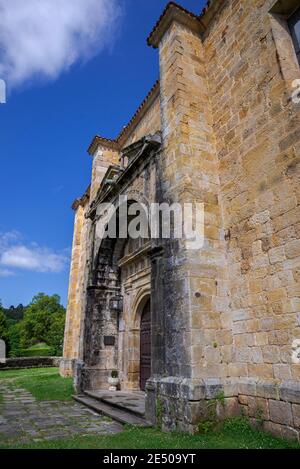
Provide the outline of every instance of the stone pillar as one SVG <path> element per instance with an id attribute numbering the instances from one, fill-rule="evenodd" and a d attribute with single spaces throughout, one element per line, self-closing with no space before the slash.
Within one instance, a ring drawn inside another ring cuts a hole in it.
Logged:
<path id="1" fill-rule="evenodd" d="M 177 412 L 178 406 L 183 405 L 186 409 L 204 393 L 196 387 L 208 378 L 218 379 L 226 375 L 227 364 L 223 362 L 221 350 L 226 334 L 230 334 L 228 327 L 228 298 L 223 294 L 226 275 L 225 247 L 223 238 L 222 221 L 219 199 L 219 187 L 218 168 L 207 81 L 205 51 L 200 37 L 201 27 L 198 17 L 188 13 L 171 4 L 149 38 L 149 44 L 159 48 L 163 145 L 160 173 L 161 179 L 161 201 L 171 203 L 203 203 L 205 212 L 204 229 L 204 246 L 200 249 L 190 249 L 187 240 L 164 241 L 163 307 L 165 334 L 165 363 L 164 376 L 156 377 L 157 391 L 163 411 L 163 428 L 168 429 L 190 429 L 192 412 Z"/>
<path id="2" fill-rule="evenodd" d="M 60 366 L 60 374 L 65 377 L 73 375 L 75 363 L 76 359 L 80 358 L 80 339 L 83 319 L 84 299 L 85 278 L 86 264 L 87 260 L 86 255 L 86 247 L 88 228 L 88 222 L 85 217 L 88 206 L 88 195 L 85 195 L 83 198 L 75 202 L 73 206 L 75 210 L 75 217 L 73 243 L 69 283 L 68 301 L 65 330 L 64 343 L 63 359 Z"/>
<path id="3" fill-rule="evenodd" d="M 101 183 L 110 165 L 119 165 L 119 161 L 120 155 L 119 151 L 115 149 L 109 145 L 99 144 L 96 149 L 94 153 L 92 153 L 93 159 L 92 173 L 91 188 L 91 202 L 95 199 Z"/>

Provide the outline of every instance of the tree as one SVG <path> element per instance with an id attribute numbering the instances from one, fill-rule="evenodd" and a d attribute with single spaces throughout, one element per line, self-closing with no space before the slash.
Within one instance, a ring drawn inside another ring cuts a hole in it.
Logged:
<path id="1" fill-rule="evenodd" d="M 0 302 L 0 339 L 7 341 L 7 321 L 2 307 Z"/>
<path id="2" fill-rule="evenodd" d="M 0 300 L 0 339 L 4 341 L 6 345 L 6 349 L 7 347 L 8 338 L 7 321 L 4 312 L 4 310 Z"/>
<path id="3" fill-rule="evenodd" d="M 24 318 L 20 323 L 21 337 L 21 344 L 22 348 L 27 348 L 42 342 L 52 347 L 53 347 L 55 354 L 60 354 L 62 351 L 65 317 L 65 309 L 60 303 L 60 297 L 57 295 L 48 296 L 43 293 L 40 293 L 35 296 L 29 306 L 25 309 Z"/>
<path id="4" fill-rule="evenodd" d="M 10 307 L 10 308 L 4 310 L 5 314 L 7 318 L 16 322 L 20 321 L 23 319 L 24 311 L 24 306 L 21 304 L 20 303 L 17 307 L 11 306 Z"/>
<path id="5" fill-rule="evenodd" d="M 12 321 L 10 325 L 9 323 L 8 330 L 8 350 L 7 352 L 9 357 L 18 357 L 22 355 L 21 350 L 20 342 L 21 340 L 21 322 L 17 323 Z"/>

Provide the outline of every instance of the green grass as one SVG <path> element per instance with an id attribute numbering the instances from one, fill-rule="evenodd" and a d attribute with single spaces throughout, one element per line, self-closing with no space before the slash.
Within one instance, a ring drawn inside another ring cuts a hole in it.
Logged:
<path id="1" fill-rule="evenodd" d="M 17 442 L 0 444 L 0 448 L 64 449 L 78 448 L 83 449 L 231 449 L 300 449 L 300 444 L 281 440 L 253 429 L 245 419 L 232 419 L 225 422 L 218 432 L 209 431 L 205 434 L 191 435 L 180 433 L 163 433 L 157 428 L 143 429 L 125 425 L 124 431 L 118 434 L 106 436 L 78 436 L 68 439 L 62 439 L 58 441 L 49 441 L 39 442 L 23 445 Z M 57 368 L 40 368 L 20 370 L 0 371 L 0 380 L 11 387 L 25 388 L 33 394 L 38 400 L 70 400 L 73 392 L 72 385 L 72 379 L 64 379 L 60 377 Z"/>
<path id="2" fill-rule="evenodd" d="M 233 419 L 226 422 L 221 430 L 215 433 L 212 432 L 204 435 L 191 435 L 180 433 L 163 433 L 155 428 L 143 429 L 127 426 L 126 425 L 123 432 L 112 436 L 90 436 L 84 437 L 80 436 L 69 439 L 57 441 L 38 442 L 30 444 L 22 445 L 0 446 L 0 448 L 31 449 L 300 449 L 299 444 L 283 441 L 272 437 L 272 436 L 253 430 L 245 420 L 239 419 Z"/>
<path id="3" fill-rule="evenodd" d="M 12 370 L 0 372 L 0 381 L 4 380 L 11 388 L 16 387 L 23 388 L 32 393 L 37 400 L 46 401 L 58 400 L 59 401 L 71 401 L 73 392 L 73 382 L 72 378 L 67 378 L 65 379 L 60 377 L 57 368 L 38 368 L 36 369 Z"/>
<path id="4" fill-rule="evenodd" d="M 45 357 L 52 356 L 54 353 L 52 348 L 50 347 L 45 343 L 39 343 L 21 351 L 21 355 L 24 357 Z"/>

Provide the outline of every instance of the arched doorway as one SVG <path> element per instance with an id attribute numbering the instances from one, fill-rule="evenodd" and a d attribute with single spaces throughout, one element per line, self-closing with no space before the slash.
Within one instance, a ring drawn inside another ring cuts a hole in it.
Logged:
<path id="1" fill-rule="evenodd" d="M 140 336 L 140 386 L 141 390 L 145 391 L 146 383 L 151 375 L 151 319 L 150 302 L 150 298 L 146 303 L 143 310 L 141 317 Z"/>

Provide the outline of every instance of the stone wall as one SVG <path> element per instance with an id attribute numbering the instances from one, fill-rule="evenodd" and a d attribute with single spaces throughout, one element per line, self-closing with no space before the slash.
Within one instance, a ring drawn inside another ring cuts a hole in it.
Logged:
<path id="1" fill-rule="evenodd" d="M 113 187 L 113 198 L 123 191 L 134 199 L 141 196 L 157 202 L 204 204 L 204 247 L 190 250 L 187 240 L 159 240 L 151 245 L 152 377 L 147 386 L 147 414 L 155 423 L 159 413 L 164 430 L 177 428 L 194 432 L 200 422 L 210 417 L 206 412 L 209 400 L 216 404 L 216 415 L 220 418 L 245 413 L 256 424 L 281 436 L 299 437 L 299 396 L 300 362 L 293 349 L 300 339 L 300 144 L 300 106 L 291 102 L 293 80 L 300 77 L 300 72 L 292 42 L 285 23 L 277 14 L 282 2 L 267 0 L 215 0 L 201 19 L 170 3 L 149 39 L 149 44 L 159 48 L 160 76 L 160 97 L 152 102 L 125 138 L 125 146 L 137 141 L 146 133 L 162 132 L 162 151 L 156 163 L 156 170 L 147 173 L 142 159 L 130 169 L 126 186 Z M 82 301 L 77 313 L 71 298 L 85 298 L 85 267 L 78 269 L 80 255 L 93 265 L 101 243 L 81 221 L 86 208 L 78 209 L 75 231 L 80 242 L 73 249 L 69 319 L 65 355 L 72 360 L 78 341 L 78 327 L 72 328 L 72 321 L 80 325 L 85 309 L 89 316 L 85 321 L 85 343 L 87 356 L 86 383 L 102 385 L 112 367 L 117 365 L 128 373 L 123 382 L 130 388 L 136 388 L 137 361 L 130 358 L 139 345 L 135 335 L 123 343 L 130 353 L 117 352 L 127 326 L 118 331 L 116 318 L 110 310 L 110 296 L 102 297 L 105 289 L 111 294 L 121 291 L 119 271 L 107 261 L 116 245 L 106 246 L 102 253 L 101 284 L 90 289 L 90 307 L 86 308 Z M 94 154 L 91 194 L 91 201 L 95 200 L 100 184 L 109 165 L 118 163 L 120 154 L 100 144 Z M 116 336 L 115 348 L 108 352 L 101 347 L 103 330 Z M 104 222 L 95 204 L 95 224 Z M 285 0 L 284 7 L 295 4 L 297 0 Z M 133 298 L 125 304 L 125 318 Z M 89 230 L 89 241 L 85 238 L 84 229 Z M 93 255 L 86 247 L 94 244 Z"/>
<path id="2" fill-rule="evenodd" d="M 160 313 L 165 315 L 164 373 L 157 372 L 148 384 L 147 409 L 156 420 L 159 409 L 164 430 L 179 428 L 194 432 L 197 423 L 208 418 L 203 409 L 207 400 L 216 399 L 221 391 L 228 403 L 227 416 L 243 412 L 275 434 L 299 438 L 298 418 L 300 363 L 293 356 L 293 348 L 300 337 L 299 269 L 300 265 L 300 195 L 299 191 L 300 131 L 299 107 L 291 101 L 293 79 L 300 78 L 299 68 L 291 39 L 282 20 L 271 14 L 275 1 L 218 1 L 219 11 L 212 16 L 201 42 L 196 18 L 170 7 L 150 37 L 150 44 L 160 48 L 162 128 L 164 148 L 161 170 L 163 200 L 205 202 L 205 248 L 189 257 L 182 244 L 166 248 L 172 255 L 161 267 L 169 294 L 164 294 Z"/>
<path id="3" fill-rule="evenodd" d="M 299 419 L 300 403 L 300 382 L 285 381 L 280 384 L 275 385 L 268 380 L 257 380 L 244 378 L 220 380 L 207 379 L 200 382 L 193 382 L 187 379 L 177 378 L 164 378 L 162 379 L 151 379 L 147 385 L 147 398 L 146 405 L 147 413 L 153 424 L 160 425 L 164 431 L 177 430 L 193 433 L 199 432 L 207 422 L 214 424 L 221 420 L 234 417 L 246 417 L 254 427 L 279 437 L 300 441 L 300 423 Z"/>
<path id="4" fill-rule="evenodd" d="M 58 357 L 23 357 L 19 358 L 9 358 L 4 361 L 0 361 L 0 370 L 19 369 L 27 368 L 48 367 L 59 367 L 62 360 L 62 358 Z"/>
<path id="5" fill-rule="evenodd" d="M 137 141 L 146 135 L 153 134 L 161 130 L 161 124 L 160 101 L 160 97 L 158 96 L 146 112 L 139 121 L 135 128 L 131 131 L 123 145 L 125 147 Z"/>
<path id="6" fill-rule="evenodd" d="M 225 6 L 210 24 L 204 43 L 210 90 L 210 95 L 219 164 L 219 173 L 221 188 L 221 201 L 226 238 L 230 281 L 228 291 L 231 312 L 228 322 L 232 331 L 232 349 L 225 358 L 221 349 L 223 368 L 230 377 L 248 377 L 281 380 L 300 380 L 300 363 L 292 363 L 292 343 L 300 337 L 300 294 L 299 285 L 300 253 L 300 194 L 299 190 L 300 164 L 300 107 L 291 102 L 292 80 L 300 76 L 292 42 L 285 30 L 269 12 L 275 1 L 251 1 L 241 0 L 224 2 Z M 284 53 L 279 46 L 283 43 L 278 38 L 280 27 L 284 36 Z M 282 69 L 284 63 L 290 72 L 288 76 Z M 276 35 L 273 27 L 277 22 Z"/>

